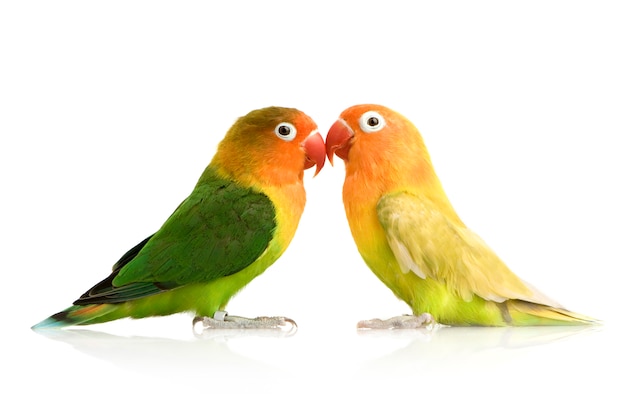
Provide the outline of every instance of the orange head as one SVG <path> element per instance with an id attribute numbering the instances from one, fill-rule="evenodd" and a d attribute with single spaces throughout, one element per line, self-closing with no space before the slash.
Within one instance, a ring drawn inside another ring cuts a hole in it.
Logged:
<path id="1" fill-rule="evenodd" d="M 345 161 L 347 171 L 358 170 L 379 170 L 378 174 L 390 173 L 394 170 L 404 170 L 407 174 L 411 174 L 418 170 L 423 172 L 432 169 L 429 155 L 418 130 L 408 119 L 396 112 L 383 106 L 372 104 L 364 104 L 350 107 L 342 112 L 339 119 L 334 123 L 327 134 L 326 143 L 326 151 L 331 164 L 335 154 Z"/>
<path id="2" fill-rule="evenodd" d="M 331 126 L 326 139 L 326 151 L 331 164 L 334 153 L 345 161 L 346 175 L 343 191 L 348 217 L 354 208 L 369 207 L 375 214 L 375 207 L 382 195 L 398 191 L 417 193 L 436 202 L 448 211 L 450 216 L 458 219 L 448 200 L 432 165 L 428 151 L 418 130 L 410 121 L 400 114 L 383 106 L 370 104 L 352 106 L 342 112 L 339 119 Z"/>
<path id="3" fill-rule="evenodd" d="M 269 107 L 250 112 L 237 120 L 220 143 L 212 164 L 225 171 L 236 179 L 278 184 L 291 182 L 302 178 L 304 170 L 317 165 L 315 176 L 322 168 L 326 158 L 325 145 L 314 121 L 303 112 L 293 108 Z"/>

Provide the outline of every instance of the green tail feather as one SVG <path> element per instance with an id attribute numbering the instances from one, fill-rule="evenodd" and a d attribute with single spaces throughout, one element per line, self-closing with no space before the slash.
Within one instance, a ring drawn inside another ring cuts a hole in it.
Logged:
<path id="1" fill-rule="evenodd" d="M 117 306 L 110 304 L 91 305 L 75 305 L 55 314 L 31 327 L 34 330 L 55 329 L 75 325 L 87 324 L 93 320 L 112 311 Z"/>
<path id="2" fill-rule="evenodd" d="M 599 321 L 590 317 L 567 310 L 563 308 L 555 307 L 518 300 L 509 300 L 506 302 L 513 326 L 530 326 L 553 325 L 588 325 L 599 324 Z"/>

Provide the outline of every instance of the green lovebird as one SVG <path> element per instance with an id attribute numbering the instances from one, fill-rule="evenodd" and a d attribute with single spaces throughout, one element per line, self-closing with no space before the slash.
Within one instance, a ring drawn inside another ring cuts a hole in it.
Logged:
<path id="1" fill-rule="evenodd" d="M 223 310 L 230 299 L 253 279 L 262 273 L 281 256 L 293 238 L 305 205 L 304 170 L 317 165 L 316 175 L 321 169 L 326 159 L 325 145 L 314 121 L 301 111 L 291 108 L 269 107 L 250 112 L 236 121 L 219 144 L 217 151 L 190 194 L 157 231 L 124 254 L 113 267 L 110 275 L 87 291 L 68 308 L 36 324 L 33 328 L 40 329 L 100 323 L 127 317 L 136 318 L 168 315 L 181 312 L 191 312 L 198 317 L 213 317 L 216 312 Z"/>
<path id="2" fill-rule="evenodd" d="M 517 277 L 480 237 L 474 233 L 463 223 L 450 203 L 434 170 L 426 147 L 417 128 L 400 114 L 380 105 L 358 105 L 346 109 L 328 132 L 326 144 L 329 161 L 335 154 L 344 160 L 346 172 L 343 188 L 343 200 L 347 218 L 356 246 L 367 265 L 394 294 L 409 305 L 415 315 L 390 319 L 384 322 L 377 320 L 360 322 L 360 327 L 416 327 L 433 321 L 449 325 L 517 326 L 591 324 L 594 320 L 566 309 Z"/>

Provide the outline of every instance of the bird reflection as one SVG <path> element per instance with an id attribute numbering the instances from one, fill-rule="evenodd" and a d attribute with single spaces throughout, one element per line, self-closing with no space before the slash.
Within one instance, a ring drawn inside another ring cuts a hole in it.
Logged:
<path id="1" fill-rule="evenodd" d="M 509 363 L 531 351 L 558 343 L 565 343 L 572 337 L 601 331 L 599 326 L 505 327 L 455 327 L 443 326 L 431 330 L 423 329 L 358 331 L 361 338 L 367 340 L 408 340 L 405 346 L 385 355 L 365 362 L 361 373 L 372 376 L 422 373 L 426 371 L 457 371 L 461 369 L 483 369 Z"/>
<path id="2" fill-rule="evenodd" d="M 223 376 L 236 376 L 237 371 L 245 371 L 248 376 L 279 372 L 280 368 L 264 361 L 248 357 L 232 350 L 230 344 L 234 339 L 257 338 L 253 343 L 259 345 L 258 340 L 264 340 L 271 345 L 272 341 L 291 336 L 280 331 L 243 329 L 213 329 L 196 334 L 186 339 L 176 339 L 140 336 L 122 336 L 89 329 L 64 329 L 62 330 L 38 331 L 37 333 L 55 341 L 66 343 L 83 354 L 109 362 L 120 368 L 145 374 L 166 377 L 175 373 L 187 376 L 206 376 L 208 371 L 213 375 L 224 373 Z"/>
<path id="3" fill-rule="evenodd" d="M 287 381 L 299 378 L 325 378 L 327 387 L 337 388 L 349 380 L 360 384 L 369 378 L 422 377 L 426 374 L 443 376 L 460 372 L 493 371 L 497 373 L 503 368 L 523 371 L 533 358 L 543 362 L 560 361 L 565 353 L 583 358 L 588 349 L 589 338 L 581 337 L 602 330 L 599 326 L 562 326 L 558 327 L 515 327 L 497 328 L 475 327 L 444 327 L 433 329 L 384 330 L 332 333 L 326 328 L 313 328 L 293 338 L 285 337 L 284 333 L 252 330 L 212 329 L 199 335 L 181 339 L 138 336 L 120 336 L 92 330 L 69 329 L 39 333 L 55 341 L 67 344 L 83 354 L 108 362 L 119 368 L 151 376 L 169 378 L 173 376 L 204 378 L 208 375 L 219 379 L 246 378 L 265 380 L 269 377 Z"/>

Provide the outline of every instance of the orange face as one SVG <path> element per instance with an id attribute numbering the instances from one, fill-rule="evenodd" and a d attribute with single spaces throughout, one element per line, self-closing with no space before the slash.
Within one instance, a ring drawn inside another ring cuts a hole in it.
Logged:
<path id="1" fill-rule="evenodd" d="M 356 239 L 367 240 L 373 229 L 381 231 L 376 212 L 378 202 L 382 196 L 396 192 L 412 193 L 437 203 L 441 210 L 446 212 L 449 218 L 461 222 L 448 200 L 432 165 L 428 151 L 417 128 L 407 118 L 392 110 L 381 105 L 365 104 L 351 107 L 342 112 L 338 121 L 334 123 L 327 135 L 326 149 L 330 162 L 334 153 L 345 161 L 345 179 L 343 189 L 343 198 L 347 216 Z"/>
<path id="2" fill-rule="evenodd" d="M 277 124 L 274 130 L 275 135 L 286 143 L 285 148 L 289 148 L 289 143 L 293 143 L 290 149 L 285 149 L 286 153 L 293 153 L 296 146 L 301 150 L 304 149 L 304 169 L 308 169 L 317 166 L 316 171 L 314 175 L 317 175 L 323 167 L 326 159 L 325 145 L 322 137 L 312 119 L 305 114 L 300 112 L 295 118 L 293 124 L 288 122 L 281 122 Z M 294 168 L 299 168 L 296 163 Z M 297 157 L 293 159 L 297 162 Z"/>
<path id="3" fill-rule="evenodd" d="M 428 153 L 417 128 L 407 119 L 398 113 L 383 106 L 372 104 L 364 104 L 351 107 L 342 112 L 339 119 L 334 123 L 327 134 L 326 143 L 326 152 L 331 163 L 335 154 L 345 161 L 347 174 L 357 171 L 381 177 L 399 174 L 424 176 L 428 171 L 432 170 Z"/>
<path id="4" fill-rule="evenodd" d="M 251 176 L 263 182 L 280 183 L 290 183 L 296 178 L 302 178 L 303 171 L 316 165 L 316 175 L 322 168 L 326 158 L 325 145 L 314 121 L 304 113 L 295 109 L 275 107 L 270 107 L 253 111 L 238 120 L 228 132 L 219 147 L 214 162 L 238 178 Z"/>

